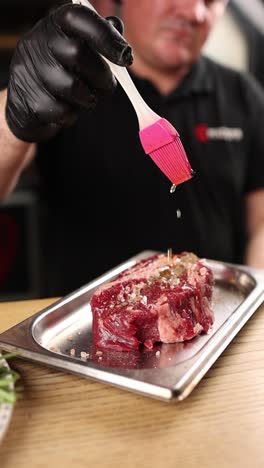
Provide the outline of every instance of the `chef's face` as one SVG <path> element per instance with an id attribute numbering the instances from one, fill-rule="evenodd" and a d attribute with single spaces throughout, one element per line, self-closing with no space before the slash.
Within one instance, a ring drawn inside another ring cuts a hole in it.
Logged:
<path id="1" fill-rule="evenodd" d="M 204 44 L 213 26 L 223 13 L 227 0 L 122 0 L 123 10 L 123 18 L 125 25 L 125 36 L 133 47 L 135 55 L 149 65 L 155 67 L 172 69 L 181 66 L 187 66 L 193 63 L 197 59 Z"/>

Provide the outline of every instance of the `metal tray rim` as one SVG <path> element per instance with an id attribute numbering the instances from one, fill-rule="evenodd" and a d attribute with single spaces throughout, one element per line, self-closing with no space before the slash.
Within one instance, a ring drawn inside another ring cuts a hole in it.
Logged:
<path id="1" fill-rule="evenodd" d="M 164 375 L 164 386 L 156 382 L 155 378 L 149 379 L 148 371 L 143 373 L 149 380 L 140 379 L 140 368 L 134 377 L 129 370 L 114 370 L 91 363 L 88 367 L 79 359 L 69 357 L 62 355 L 57 355 L 41 347 L 34 339 L 32 335 L 32 327 L 44 314 L 48 314 L 87 291 L 106 281 L 121 270 L 130 262 L 133 262 L 157 252 L 149 251 L 144 251 L 125 262 L 88 284 L 80 288 L 67 296 L 58 300 L 17 325 L 0 334 L 0 349 L 17 352 L 19 356 L 45 365 L 76 374 L 134 392 L 168 402 L 182 400 L 188 396 L 201 379 L 243 326 L 264 300 L 264 271 L 254 269 L 240 265 L 221 262 L 215 262 L 220 265 L 225 265 L 247 274 L 254 280 L 256 285 L 236 311 L 211 338 L 206 345 L 206 353 L 200 352 L 186 363 L 179 364 L 177 382 L 170 373 L 176 368 L 164 369 L 153 369 Z"/>

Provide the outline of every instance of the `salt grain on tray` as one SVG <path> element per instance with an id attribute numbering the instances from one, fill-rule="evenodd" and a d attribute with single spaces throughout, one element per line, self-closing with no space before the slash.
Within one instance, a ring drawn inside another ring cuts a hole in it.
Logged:
<path id="1" fill-rule="evenodd" d="M 90 354 L 83 351 L 80 353 L 81 359 L 85 360 L 89 359 L 90 355 Z"/>
<path id="2" fill-rule="evenodd" d="M 49 350 L 53 352 L 59 352 L 59 350 L 57 346 L 50 346 Z"/>

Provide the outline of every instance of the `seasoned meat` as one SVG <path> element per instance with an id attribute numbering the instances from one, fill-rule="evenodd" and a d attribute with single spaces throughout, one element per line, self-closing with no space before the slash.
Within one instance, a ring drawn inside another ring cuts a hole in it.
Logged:
<path id="1" fill-rule="evenodd" d="M 91 298 L 91 307 L 93 315 L 93 333 L 95 345 L 100 348 L 120 351 L 137 350 L 142 344 L 151 350 L 156 342 L 171 343 L 180 342 L 191 339 L 202 332 L 207 332 L 213 323 L 213 313 L 211 307 L 213 284 L 213 273 L 204 260 L 198 259 L 194 254 L 186 252 L 181 254 L 168 256 L 163 254 L 152 256 L 139 262 L 119 275 L 115 280 L 98 288 Z"/>

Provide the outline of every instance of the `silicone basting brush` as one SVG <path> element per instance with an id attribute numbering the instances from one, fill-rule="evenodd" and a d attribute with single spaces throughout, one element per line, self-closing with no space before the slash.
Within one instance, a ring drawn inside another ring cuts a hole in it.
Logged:
<path id="1" fill-rule="evenodd" d="M 139 137 L 143 148 L 146 154 L 150 156 L 154 162 L 173 184 L 171 192 L 180 184 L 192 178 L 193 172 L 177 130 L 164 118 L 155 113 L 145 102 L 135 86 L 126 68 L 114 64 L 104 57 L 103 58 L 108 64 L 111 70 L 125 91 L 133 106 L 137 116 L 139 124 Z M 85 6 L 98 13 L 88 0 L 72 0 L 73 3 Z"/>

